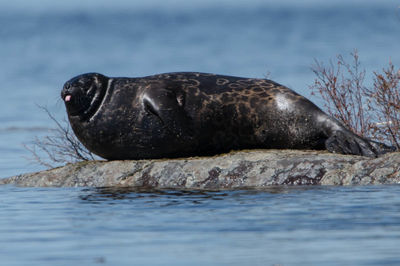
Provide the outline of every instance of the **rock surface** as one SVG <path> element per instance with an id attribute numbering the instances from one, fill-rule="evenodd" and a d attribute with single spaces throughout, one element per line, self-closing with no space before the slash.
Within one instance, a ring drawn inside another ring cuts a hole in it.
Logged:
<path id="1" fill-rule="evenodd" d="M 356 185 L 379 184 L 400 184 L 400 152 L 393 153 L 374 159 L 357 156 L 341 155 L 318 151 L 272 150 L 253 150 L 251 151 L 242 151 L 211 157 L 158 160 L 120 161 L 92 161 L 66 165 L 66 166 L 35 173 L 24 174 L 0 180 L 0 184 L 11 184 L 19 186 L 52 187 L 74 187 L 78 186 L 99 187 L 139 187 L 161 189 L 165 188 L 210 190 L 260 188 L 269 186 L 284 185 Z"/>

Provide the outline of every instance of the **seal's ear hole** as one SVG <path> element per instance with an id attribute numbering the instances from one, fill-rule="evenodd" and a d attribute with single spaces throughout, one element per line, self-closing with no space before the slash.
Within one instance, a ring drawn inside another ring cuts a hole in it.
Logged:
<path id="1" fill-rule="evenodd" d="M 178 94 L 176 98 L 177 101 L 179 106 L 182 107 L 183 107 L 185 102 L 185 98 L 183 94 Z"/>

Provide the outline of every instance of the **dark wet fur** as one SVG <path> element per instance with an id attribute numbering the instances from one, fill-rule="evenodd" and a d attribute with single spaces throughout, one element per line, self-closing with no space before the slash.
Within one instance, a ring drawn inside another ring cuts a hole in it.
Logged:
<path id="1" fill-rule="evenodd" d="M 329 117 L 307 99 L 284 86 L 267 79 L 251 79 L 202 73 L 169 73 L 140 78 L 112 78 L 111 82 L 103 75 L 92 73 L 76 77 L 67 82 L 62 93 L 63 99 L 68 93 L 77 95 L 75 102 L 66 104 L 70 122 L 76 135 L 89 150 L 107 159 L 133 159 L 179 157 L 209 155 L 227 152 L 232 150 L 258 148 L 303 149 L 327 149 L 331 152 L 362 155 L 373 157 L 392 150 L 391 148 L 376 142 L 370 142 L 355 135 L 346 129 L 337 121 Z M 96 94 L 100 98 L 94 103 L 88 94 L 89 88 L 97 88 Z"/>

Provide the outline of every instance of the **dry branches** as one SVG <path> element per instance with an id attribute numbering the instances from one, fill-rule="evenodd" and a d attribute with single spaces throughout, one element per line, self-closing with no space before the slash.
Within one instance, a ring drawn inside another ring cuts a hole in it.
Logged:
<path id="1" fill-rule="evenodd" d="M 56 129 L 50 129 L 50 135 L 45 136 L 40 138 L 36 137 L 32 144 L 23 146 L 30 152 L 32 156 L 31 160 L 44 166 L 50 168 L 68 163 L 72 163 L 82 161 L 94 160 L 96 156 L 86 149 L 79 141 L 73 133 L 67 121 L 63 121 L 64 125 L 57 121 L 55 117 L 51 114 L 47 108 L 40 106 L 38 107 L 46 112 L 49 117 L 56 125 Z"/>
<path id="2" fill-rule="evenodd" d="M 322 97 L 325 103 L 328 113 L 339 120 L 355 133 L 363 137 L 377 139 L 400 149 L 400 72 L 395 70 L 394 66 L 390 63 L 388 69 L 383 69 L 383 73 L 374 72 L 374 85 L 370 88 L 364 87 L 365 74 L 365 70 L 361 70 L 359 58 L 356 50 L 351 54 L 353 59 L 352 64 L 348 64 L 341 55 L 337 56 L 337 61 L 335 65 L 331 60 L 329 67 L 324 66 L 321 62 L 316 61 L 312 69 L 316 76 L 314 83 L 311 87 L 313 93 L 318 92 Z"/>
<path id="3" fill-rule="evenodd" d="M 372 89 L 367 89 L 365 93 L 368 98 L 368 109 L 373 111 L 374 116 L 374 120 L 379 122 L 371 125 L 371 130 L 373 134 L 377 136 L 378 139 L 388 139 L 395 146 L 399 149 L 400 147 L 400 70 L 396 72 L 391 62 L 388 68 L 383 69 L 383 73 L 374 73 L 374 85 Z"/>

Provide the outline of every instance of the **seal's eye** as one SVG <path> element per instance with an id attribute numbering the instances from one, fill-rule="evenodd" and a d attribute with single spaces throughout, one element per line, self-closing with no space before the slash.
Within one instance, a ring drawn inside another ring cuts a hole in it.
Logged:
<path id="1" fill-rule="evenodd" d="M 90 87 L 92 82 L 91 81 L 91 80 L 86 78 L 82 78 L 78 80 L 78 85 L 83 88 Z"/>

